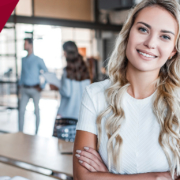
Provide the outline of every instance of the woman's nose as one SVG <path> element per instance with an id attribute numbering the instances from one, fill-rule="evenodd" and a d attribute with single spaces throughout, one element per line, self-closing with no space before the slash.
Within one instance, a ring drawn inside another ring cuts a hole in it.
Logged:
<path id="1" fill-rule="evenodd" d="M 148 36 L 144 43 L 145 46 L 150 49 L 155 49 L 157 45 L 157 41 L 155 36 L 151 35 L 152 36 Z"/>

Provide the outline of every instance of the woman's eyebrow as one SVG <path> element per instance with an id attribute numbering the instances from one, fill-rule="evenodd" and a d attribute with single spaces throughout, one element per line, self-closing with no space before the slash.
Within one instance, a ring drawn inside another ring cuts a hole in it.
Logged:
<path id="1" fill-rule="evenodd" d="M 174 35 L 175 35 L 173 32 L 165 30 L 161 30 L 161 32 L 166 33 L 170 33 Z"/>
<path id="2" fill-rule="evenodd" d="M 137 24 L 142 24 L 149 28 L 150 30 L 151 28 L 151 26 L 150 25 L 143 22 L 137 22 Z M 174 35 L 176 35 L 171 31 L 165 30 L 161 30 L 161 32 L 166 33 L 170 33 Z"/>
<path id="3" fill-rule="evenodd" d="M 151 28 L 151 26 L 143 22 L 137 22 L 137 24 L 142 24 L 149 28 L 150 30 Z"/>

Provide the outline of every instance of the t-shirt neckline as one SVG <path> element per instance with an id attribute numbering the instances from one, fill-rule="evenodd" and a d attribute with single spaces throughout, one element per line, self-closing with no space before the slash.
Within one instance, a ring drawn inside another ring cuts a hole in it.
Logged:
<path id="1" fill-rule="evenodd" d="M 137 99 L 133 97 L 126 91 L 126 93 L 125 93 L 127 98 L 132 101 L 135 102 L 142 103 L 146 103 L 150 101 L 152 101 L 153 98 L 157 90 L 155 90 L 155 92 L 149 96 L 143 99 Z"/>

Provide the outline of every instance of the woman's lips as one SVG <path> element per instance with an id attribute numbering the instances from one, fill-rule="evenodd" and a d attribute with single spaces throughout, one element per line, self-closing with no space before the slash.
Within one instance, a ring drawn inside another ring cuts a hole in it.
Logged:
<path id="1" fill-rule="evenodd" d="M 145 51 L 137 50 L 138 55 L 143 59 L 146 60 L 150 60 L 155 59 L 159 56 L 157 56 L 151 53 L 147 53 L 147 51 Z"/>

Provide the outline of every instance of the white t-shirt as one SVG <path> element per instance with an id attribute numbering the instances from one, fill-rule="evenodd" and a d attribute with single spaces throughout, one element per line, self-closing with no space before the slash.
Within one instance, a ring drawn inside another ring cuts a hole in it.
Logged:
<path id="1" fill-rule="evenodd" d="M 152 172 L 165 172 L 170 170 L 167 159 L 163 150 L 159 144 L 158 140 L 160 131 L 160 126 L 152 108 L 153 102 L 153 98 L 155 93 L 148 97 L 144 99 L 136 99 L 131 96 L 126 92 L 122 102 L 123 109 L 125 113 L 125 119 L 123 123 L 119 132 L 123 140 L 122 153 L 120 159 L 120 169 L 117 173 L 113 167 L 110 171 L 114 173 L 127 174 L 134 174 Z M 105 97 L 105 91 L 110 84 L 110 80 L 106 80 L 104 81 L 92 84 L 86 87 L 86 90 L 83 96 L 77 127 L 77 131 L 78 130 L 86 131 L 97 135 L 97 131 L 96 120 L 98 115 L 107 107 L 107 103 Z M 107 143 L 108 139 L 106 134 L 105 127 L 106 118 L 103 118 L 101 123 L 102 127 L 102 139 L 99 151 L 99 153 L 103 160 L 107 167 L 108 166 L 107 149 Z"/>

